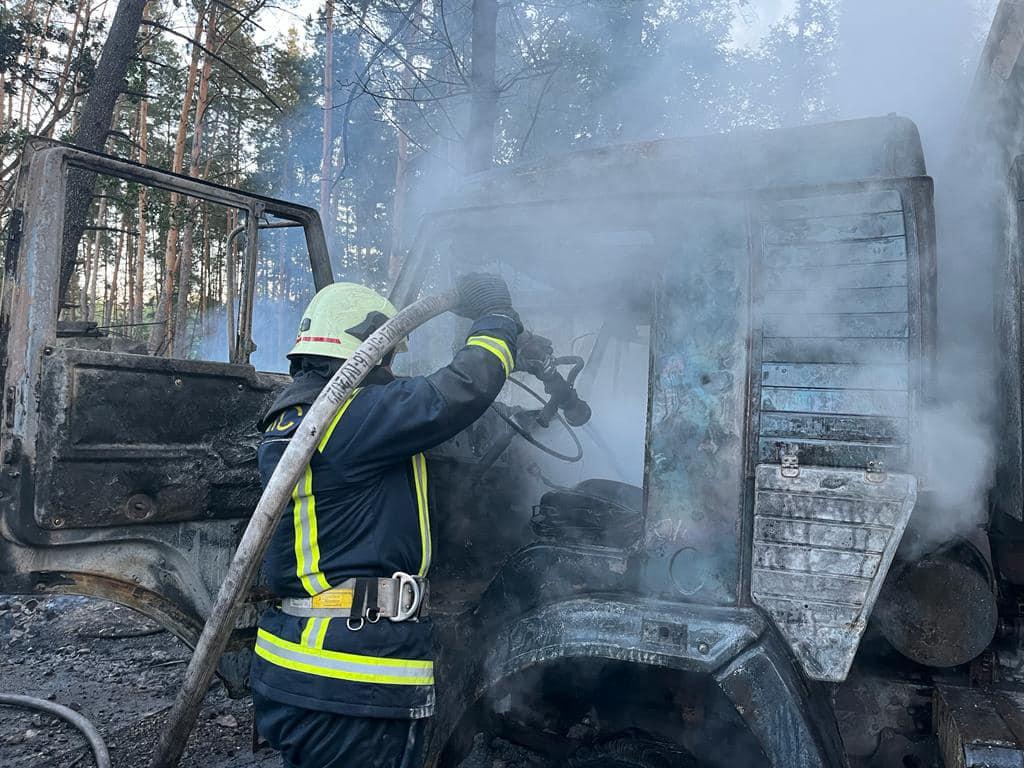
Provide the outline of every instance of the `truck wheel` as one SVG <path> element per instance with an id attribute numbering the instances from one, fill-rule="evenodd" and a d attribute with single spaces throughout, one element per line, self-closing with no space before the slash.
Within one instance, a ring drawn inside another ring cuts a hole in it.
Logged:
<path id="1" fill-rule="evenodd" d="M 687 752 L 676 746 L 638 737 L 624 737 L 597 744 L 581 747 L 568 759 L 567 768 L 699 768 L 697 763 Z"/>

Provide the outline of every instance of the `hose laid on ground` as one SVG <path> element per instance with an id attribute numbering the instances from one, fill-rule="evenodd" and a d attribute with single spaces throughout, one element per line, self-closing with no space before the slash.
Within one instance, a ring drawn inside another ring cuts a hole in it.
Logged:
<path id="1" fill-rule="evenodd" d="M 22 695 L 0 693 L 0 705 L 26 708 L 38 710 L 57 717 L 66 721 L 80 731 L 88 742 L 91 748 L 98 768 L 110 768 L 111 764 L 107 748 L 99 732 L 88 719 L 72 709 L 43 699 Z"/>
<path id="2" fill-rule="evenodd" d="M 245 598 L 255 579 L 266 549 L 296 484 L 306 468 L 323 432 L 334 418 L 343 404 L 366 376 L 392 348 L 419 326 L 456 305 L 457 295 L 452 292 L 422 299 L 402 310 L 369 337 L 336 372 L 317 398 L 291 439 L 265 489 L 243 535 L 197 643 L 180 690 L 149 768 L 173 768 L 178 764 L 221 655 L 228 641 Z"/>

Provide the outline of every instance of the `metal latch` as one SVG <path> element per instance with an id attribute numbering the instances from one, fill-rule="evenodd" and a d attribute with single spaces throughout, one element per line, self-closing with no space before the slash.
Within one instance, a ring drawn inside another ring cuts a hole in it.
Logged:
<path id="1" fill-rule="evenodd" d="M 781 475 L 786 478 L 795 478 L 799 476 L 800 470 L 798 453 L 795 451 L 787 451 L 784 449 L 780 456 L 781 470 Z"/>
<path id="2" fill-rule="evenodd" d="M 867 465 L 866 474 L 866 481 L 874 483 L 881 483 L 885 482 L 887 478 L 887 474 L 884 461 L 878 460 L 869 460 Z"/>

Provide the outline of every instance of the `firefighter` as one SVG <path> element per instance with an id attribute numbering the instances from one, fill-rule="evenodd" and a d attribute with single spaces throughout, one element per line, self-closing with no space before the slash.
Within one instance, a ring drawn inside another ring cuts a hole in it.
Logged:
<path id="1" fill-rule="evenodd" d="M 260 617 L 251 677 L 257 729 L 291 768 L 411 768 L 421 763 L 426 720 L 434 710 L 434 676 L 426 578 L 431 562 L 431 518 L 428 470 L 423 453 L 473 424 L 495 399 L 514 366 L 517 338 L 522 329 L 504 280 L 494 275 L 473 274 L 459 278 L 457 314 L 474 320 L 467 339 L 450 364 L 428 376 L 396 378 L 390 370 L 391 354 L 368 375 L 325 431 L 276 531 L 263 564 L 267 584 L 281 602 Z M 367 287 L 338 282 L 318 292 L 304 313 L 295 344 L 289 354 L 293 383 L 282 392 L 261 422 L 263 434 L 257 457 L 264 486 L 311 404 L 344 360 L 395 312 L 394 305 Z"/>

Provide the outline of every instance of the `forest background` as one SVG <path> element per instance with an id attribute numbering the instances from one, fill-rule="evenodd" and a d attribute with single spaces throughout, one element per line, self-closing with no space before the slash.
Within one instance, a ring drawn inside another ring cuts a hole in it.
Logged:
<path id="1" fill-rule="evenodd" d="M 778 126 L 897 111 L 919 120 L 928 152 L 949 152 L 948 137 L 996 4 L 990 0 L 431 0 L 120 0 L 142 14 L 137 29 L 117 28 L 115 0 L 0 0 L 0 228 L 8 225 L 21 147 L 29 135 L 83 143 L 83 112 L 92 91 L 98 91 L 97 66 L 104 43 L 127 56 L 127 76 L 115 88 L 110 130 L 93 141 L 111 154 L 215 182 L 314 206 L 321 213 L 337 277 L 385 288 L 401 263 L 421 212 L 468 173 L 571 151 L 633 141 Z M 239 213 L 103 180 L 88 204 L 88 223 L 70 260 L 63 319 L 92 322 L 161 354 L 223 359 L 225 309 L 239 266 L 226 235 L 239 224 Z M 283 234 L 261 246 L 256 329 L 284 339 L 311 292 L 305 250 Z M 262 347 L 254 362 L 266 369 L 280 369 L 280 344 Z"/>

